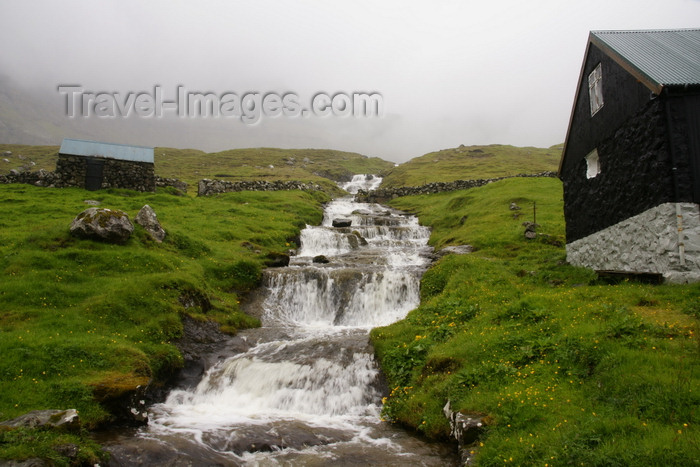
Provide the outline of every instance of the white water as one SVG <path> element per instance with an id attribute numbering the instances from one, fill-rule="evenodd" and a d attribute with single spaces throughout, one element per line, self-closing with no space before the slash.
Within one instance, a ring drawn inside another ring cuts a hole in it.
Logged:
<path id="1" fill-rule="evenodd" d="M 154 437 L 183 436 L 217 453 L 230 455 L 233 465 L 326 465 L 318 462 L 323 459 L 334 465 L 354 464 L 360 454 L 376 465 L 440 465 L 442 461 L 432 448 L 381 421 L 379 415 L 382 394 L 378 369 L 368 342 L 368 329 L 402 319 L 419 301 L 419 279 L 426 265 L 428 230 L 417 225 L 416 219 L 377 205 L 356 203 L 349 197 L 336 200 L 326 205 L 322 226 L 308 226 L 302 233 L 300 251 L 288 267 L 266 270 L 265 283 L 268 293 L 264 303 L 263 329 L 250 331 L 245 335 L 257 345 L 211 369 L 195 389 L 172 391 L 165 403 L 152 407 L 148 433 L 143 436 Z M 352 190 L 379 184 L 382 179 L 358 176 L 345 186 Z M 351 228 L 332 228 L 332 220 L 339 217 L 353 219 Z M 366 244 L 351 243 L 347 238 L 356 231 L 366 240 Z M 315 255 L 325 255 L 331 261 L 327 264 L 311 263 Z"/>
<path id="2" fill-rule="evenodd" d="M 382 181 L 381 177 L 371 175 L 359 174 L 354 176 L 350 182 L 340 184 L 341 188 L 345 189 L 349 193 L 355 194 L 361 189 L 367 191 L 373 190 L 379 187 Z"/>

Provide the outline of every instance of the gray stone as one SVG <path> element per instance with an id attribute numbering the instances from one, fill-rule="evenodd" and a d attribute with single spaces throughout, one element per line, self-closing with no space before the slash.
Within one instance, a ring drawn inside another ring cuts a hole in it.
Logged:
<path id="1" fill-rule="evenodd" d="M 468 446 L 476 443 L 483 433 L 486 427 L 486 422 L 482 415 L 474 413 L 465 413 L 461 411 L 452 411 L 449 399 L 443 409 L 444 414 L 448 420 L 450 425 L 450 437 L 457 442 L 463 465 L 471 465 L 472 460 Z"/>
<path id="2" fill-rule="evenodd" d="M 80 213 L 72 222 L 70 228 L 71 234 L 78 237 L 101 240 L 111 243 L 122 244 L 128 240 L 133 232 L 134 228 L 126 213 L 122 211 L 103 208 L 98 208 L 92 207 Z"/>
<path id="3" fill-rule="evenodd" d="M 509 210 L 518 210 L 522 209 L 514 202 L 511 202 Z"/>
<path id="4" fill-rule="evenodd" d="M 352 231 L 351 235 L 354 235 L 357 239 L 359 243 L 360 246 L 367 246 L 368 244 L 367 240 L 359 233 L 361 232 L 354 230 L 356 231 Z"/>
<path id="5" fill-rule="evenodd" d="M 342 218 L 332 219 L 332 226 L 335 227 L 349 227 L 353 224 L 351 219 Z"/>
<path id="6" fill-rule="evenodd" d="M 166 235 L 166 231 L 161 226 L 157 218 L 155 211 L 148 205 L 144 205 L 135 218 L 135 222 L 143 227 L 156 242 L 161 243 Z"/>
<path id="7" fill-rule="evenodd" d="M 318 255 L 313 258 L 313 263 L 326 264 L 330 262 L 330 260 L 324 255 Z"/>
<path id="8" fill-rule="evenodd" d="M 65 429 L 69 431 L 78 431 L 80 428 L 80 419 L 76 409 L 69 409 L 67 410 L 41 410 L 33 411 L 11 420 L 3 422 L 0 422 L 0 426 L 5 426 L 13 428 L 24 427 L 33 428 L 44 427 Z"/>
<path id="9" fill-rule="evenodd" d="M 84 203 L 91 206 L 98 206 L 100 205 L 100 201 L 94 200 L 84 200 Z"/>

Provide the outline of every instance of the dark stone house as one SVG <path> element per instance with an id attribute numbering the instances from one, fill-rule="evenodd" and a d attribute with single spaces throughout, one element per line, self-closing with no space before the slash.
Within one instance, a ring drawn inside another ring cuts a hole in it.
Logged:
<path id="1" fill-rule="evenodd" d="M 72 139 L 65 138 L 61 145 L 55 172 L 60 178 L 60 182 L 56 185 L 65 187 L 72 186 L 80 187 L 90 190 L 97 190 L 105 188 L 125 188 L 140 191 L 155 191 L 154 154 L 154 149 L 149 147 L 137 146 Z"/>
<path id="2" fill-rule="evenodd" d="M 673 282 L 700 281 L 700 29 L 677 30 L 623 31 L 594 31 L 590 33 L 580 75 L 559 172 L 564 185 L 564 206 L 567 242 L 567 258 L 570 263 L 602 271 L 654 274 Z"/>

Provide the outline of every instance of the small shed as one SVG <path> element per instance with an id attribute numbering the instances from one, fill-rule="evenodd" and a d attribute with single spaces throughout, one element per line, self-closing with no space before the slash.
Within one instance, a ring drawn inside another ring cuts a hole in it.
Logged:
<path id="1" fill-rule="evenodd" d="M 589 35 L 558 175 L 563 180 L 568 262 L 600 271 L 653 274 L 672 282 L 700 281 L 700 70 L 700 29 L 676 29 L 670 30 L 618 31 L 593 31 Z"/>
<path id="2" fill-rule="evenodd" d="M 154 148 L 150 147 L 119 144 L 65 138 L 60 147 L 56 169 L 56 173 L 60 176 L 60 186 L 73 186 L 80 187 L 90 190 L 97 190 L 105 188 L 123 188 L 141 191 L 155 191 Z"/>

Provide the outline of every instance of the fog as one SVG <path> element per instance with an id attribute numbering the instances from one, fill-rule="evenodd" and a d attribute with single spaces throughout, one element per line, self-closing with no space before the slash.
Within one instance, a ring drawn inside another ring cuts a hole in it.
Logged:
<path id="1" fill-rule="evenodd" d="M 0 73 L 39 96 L 48 110 L 89 136 L 126 143 L 197 148 L 209 151 L 245 147 L 329 148 L 357 152 L 399 162 L 442 148 L 492 143 L 545 147 L 563 142 L 589 31 L 605 29 L 651 29 L 696 27 L 700 12 L 699 0 L 590 0 L 586 2 L 542 1 L 319 1 L 60 1 L 0 0 L 0 43 Z M 282 115 L 264 116 L 251 125 L 234 116 L 178 116 L 175 110 L 163 112 L 165 116 L 65 116 L 66 96 L 57 90 L 60 85 L 79 85 L 85 92 L 126 95 L 153 92 L 158 85 L 166 101 L 176 96 L 179 87 L 189 92 L 223 94 L 294 94 L 302 108 L 309 108 L 312 96 L 361 93 L 381 95 L 381 116 Z"/>

